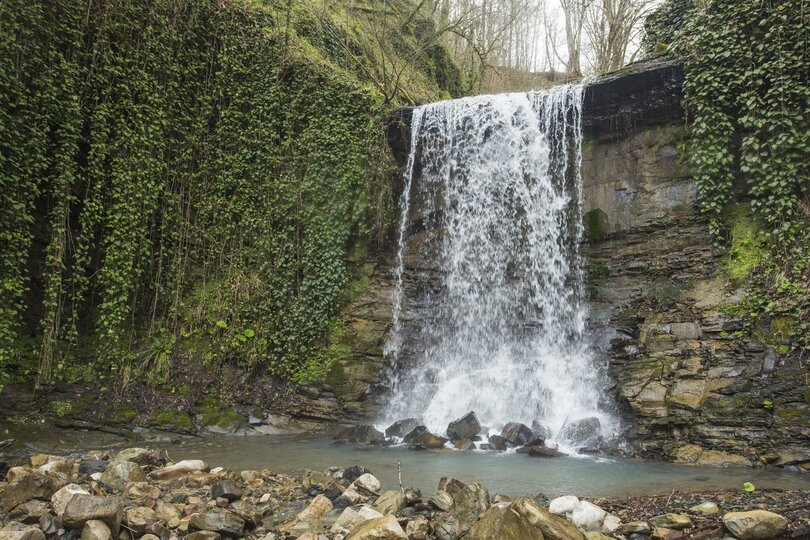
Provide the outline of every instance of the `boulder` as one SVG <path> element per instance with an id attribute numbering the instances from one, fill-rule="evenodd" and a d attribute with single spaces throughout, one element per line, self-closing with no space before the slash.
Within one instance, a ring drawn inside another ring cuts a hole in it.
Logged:
<path id="1" fill-rule="evenodd" d="M 383 514 L 395 514 L 397 513 L 406 507 L 406 500 L 405 496 L 402 492 L 390 490 L 381 494 L 374 503 L 374 509 Z"/>
<path id="2" fill-rule="evenodd" d="M 585 540 L 582 532 L 572 523 L 566 519 L 552 513 L 541 506 L 537 501 L 526 498 L 521 498 L 512 503 L 512 508 L 531 523 L 535 527 L 541 531 L 544 537 L 548 540 Z"/>
<path id="3" fill-rule="evenodd" d="M 543 440 L 547 440 L 551 438 L 553 434 L 550 428 L 544 424 L 536 420 L 532 421 L 531 429 L 533 433 L 533 438 L 538 437 Z"/>
<path id="4" fill-rule="evenodd" d="M 465 486 L 452 495 L 453 504 L 447 515 L 439 521 L 437 528 L 437 535 L 441 538 L 465 535 L 478 519 L 480 515 L 490 507 L 489 493 L 481 484 L 472 483 Z"/>
<path id="5" fill-rule="evenodd" d="M 110 529 L 103 521 L 97 520 L 90 520 L 85 523 L 81 535 L 81 540 L 112 540 L 112 533 Z"/>
<path id="6" fill-rule="evenodd" d="M 298 520 L 306 522 L 315 521 L 323 517 L 330 512 L 333 508 L 332 502 L 327 497 L 322 494 L 318 494 L 309 504 L 309 505 L 296 516 Z"/>
<path id="7" fill-rule="evenodd" d="M 621 525 L 621 521 L 619 517 L 613 514 L 608 513 L 605 517 L 602 524 L 601 532 L 607 534 L 613 534 Z"/>
<path id="8" fill-rule="evenodd" d="M 479 434 L 481 430 L 481 426 L 474 412 L 471 411 L 462 417 L 450 423 L 447 429 L 447 436 L 452 441 L 462 439 L 470 439 Z"/>
<path id="9" fill-rule="evenodd" d="M 650 524 L 654 527 L 663 528 L 674 530 L 682 530 L 693 526 L 692 520 L 687 515 L 674 513 L 669 513 L 657 516 L 656 516 L 649 519 Z"/>
<path id="10" fill-rule="evenodd" d="M 381 445 L 385 443 L 385 435 L 381 432 L 371 425 L 364 424 L 344 428 L 339 431 L 335 438 L 338 440 L 353 443 L 365 443 L 375 445 Z"/>
<path id="11" fill-rule="evenodd" d="M 445 512 L 451 509 L 453 505 L 453 497 L 447 492 L 443 490 L 439 490 L 430 497 L 428 501 L 431 505 L 441 511 Z"/>
<path id="12" fill-rule="evenodd" d="M 51 507 L 55 515 L 60 517 L 62 516 L 69 501 L 75 494 L 82 494 L 89 495 L 90 493 L 79 485 L 77 484 L 68 484 L 55 492 L 51 498 Z"/>
<path id="13" fill-rule="evenodd" d="M 489 540 L 493 539 L 506 540 L 543 540 L 544 536 L 539 529 L 535 528 L 525 517 L 509 507 L 499 507 L 495 506 L 485 511 L 477 522 L 473 525 L 465 539 L 470 540 Z"/>
<path id="14" fill-rule="evenodd" d="M 717 504 L 713 502 L 706 502 L 693 506 L 688 510 L 695 514 L 707 516 L 710 516 L 719 514 L 720 510 Z"/>
<path id="15" fill-rule="evenodd" d="M 745 512 L 730 512 L 725 514 L 722 519 L 723 523 L 727 530 L 737 538 L 741 540 L 762 540 L 784 536 L 788 529 L 788 521 L 781 515 L 769 511 L 761 510 L 754 510 Z"/>
<path id="16" fill-rule="evenodd" d="M 499 435 L 493 435 L 488 438 L 489 449 L 498 451 L 502 451 L 506 450 L 507 446 L 507 442 L 505 438 Z"/>
<path id="17" fill-rule="evenodd" d="M 352 482 L 352 483 L 348 488 L 356 490 L 362 493 L 363 492 L 369 493 L 373 495 L 378 495 L 381 489 L 381 483 L 375 476 L 369 473 L 365 473 Z"/>
<path id="18" fill-rule="evenodd" d="M 561 431 L 562 437 L 566 439 L 576 446 L 598 446 L 601 434 L 601 424 L 598 418 L 594 417 L 589 417 L 570 422 L 566 422 Z"/>
<path id="19" fill-rule="evenodd" d="M 571 514 L 580 502 L 576 496 L 569 495 L 555 498 L 549 502 L 549 511 L 553 514 L 560 515 Z"/>
<path id="20" fill-rule="evenodd" d="M 476 449 L 476 446 L 474 442 L 468 439 L 460 439 L 453 443 L 456 449 L 463 451 L 471 451 Z"/>
<path id="21" fill-rule="evenodd" d="M 235 482 L 229 479 L 222 479 L 213 483 L 211 487 L 211 497 L 215 499 L 221 497 L 225 498 L 229 501 L 233 501 L 242 498 L 242 490 Z"/>
<path id="22" fill-rule="evenodd" d="M 438 449 L 443 448 L 448 439 L 433 434 L 426 430 L 420 430 L 420 432 L 414 436 L 411 436 L 413 432 L 406 437 L 412 448 L 421 449 Z"/>
<path id="23" fill-rule="evenodd" d="M 426 426 L 420 425 L 414 428 L 404 436 L 402 442 L 405 444 L 413 444 L 418 437 L 424 433 L 430 433 Z"/>
<path id="24" fill-rule="evenodd" d="M 39 528 L 44 532 L 46 536 L 51 537 L 55 536 L 57 534 L 58 530 L 62 528 L 61 520 L 49 512 L 46 512 L 39 517 Z"/>
<path id="25" fill-rule="evenodd" d="M 73 461 L 60 457 L 54 456 L 50 456 L 47 462 L 38 468 L 39 471 L 45 474 L 55 475 L 65 479 L 69 478 L 71 476 L 73 469 Z"/>
<path id="26" fill-rule="evenodd" d="M 533 434 L 532 429 L 525 425 L 525 424 L 513 422 L 508 422 L 503 428 L 500 435 L 512 446 L 521 446 L 527 444 L 532 438 Z"/>
<path id="27" fill-rule="evenodd" d="M 587 501 L 580 501 L 571 513 L 571 519 L 573 523 L 582 529 L 588 531 L 600 531 L 604 520 L 607 515 L 607 512 L 594 504 Z"/>
<path id="28" fill-rule="evenodd" d="M 346 540 L 407 540 L 407 536 L 393 515 L 390 514 L 385 516 L 366 521 L 353 529 L 346 538 Z"/>
<path id="29" fill-rule="evenodd" d="M 102 474 L 102 482 L 116 489 L 122 489 L 127 482 L 140 482 L 146 480 L 146 476 L 143 471 L 137 463 L 128 461 L 110 461 Z"/>
<path id="30" fill-rule="evenodd" d="M 213 531 L 197 531 L 189 534 L 185 536 L 185 540 L 220 540 L 222 536 L 218 533 Z M 275 538 L 275 536 L 272 537 Z"/>
<path id="31" fill-rule="evenodd" d="M 66 505 L 62 518 L 65 527 L 76 530 L 82 529 L 87 522 L 91 520 L 103 521 L 111 530 L 113 537 L 117 537 L 119 532 L 122 519 L 122 507 L 120 502 L 117 498 L 80 494 L 75 494 Z"/>
<path id="32" fill-rule="evenodd" d="M 107 466 L 108 461 L 104 460 L 87 460 L 80 463 L 79 468 L 79 476 L 89 476 L 96 473 L 103 473 Z"/>
<path id="33" fill-rule="evenodd" d="M 176 528 L 180 523 L 183 516 L 182 514 L 175 505 L 161 500 L 158 500 L 155 505 L 154 509 L 159 519 L 170 528 Z"/>
<path id="34" fill-rule="evenodd" d="M 337 534 L 345 534 L 351 531 L 361 524 L 372 519 L 375 519 L 383 516 L 379 511 L 365 505 L 360 507 L 356 510 L 350 507 L 344 509 L 332 525 L 330 532 Z"/>
<path id="35" fill-rule="evenodd" d="M 155 502 L 160 496 L 161 492 L 159 488 L 146 482 L 132 482 L 125 485 L 124 496 L 133 504 L 137 506 L 144 506 L 152 508 L 154 506 Z"/>
<path id="36" fill-rule="evenodd" d="M 64 484 L 56 478 L 37 473 L 33 473 L 24 477 L 18 482 L 7 486 L 0 496 L 0 507 L 7 512 L 13 508 L 32 499 L 49 500 Z"/>
<path id="37" fill-rule="evenodd" d="M 208 464 L 201 460 L 184 460 L 174 464 L 152 471 L 149 476 L 154 480 L 163 481 L 174 479 L 194 472 L 204 472 L 209 470 Z"/>
<path id="38" fill-rule="evenodd" d="M 192 529 L 217 532 L 224 535 L 240 537 L 243 533 L 245 526 L 244 520 L 230 512 L 223 511 L 221 512 L 213 512 L 199 513 L 192 515 L 189 525 Z"/>
<path id="39" fill-rule="evenodd" d="M 395 422 L 385 430 L 385 437 L 393 437 L 402 438 L 413 430 L 413 429 L 422 424 L 422 420 L 415 418 L 407 418 Z"/>
<path id="40" fill-rule="evenodd" d="M 417 516 L 408 522 L 406 527 L 405 532 L 409 540 L 427 540 L 430 533 L 430 522 L 425 516 Z"/>
<path id="41" fill-rule="evenodd" d="M 530 457 L 558 457 L 564 455 L 564 454 L 555 448 L 550 447 L 542 445 L 536 445 L 529 447 L 528 453 Z"/>
<path id="42" fill-rule="evenodd" d="M 342 475 L 342 479 L 349 483 L 353 482 L 358 478 L 363 475 L 372 472 L 367 469 L 361 466 L 356 465 L 348 467 L 344 470 Z"/>
<path id="43" fill-rule="evenodd" d="M 453 495 L 462 489 L 466 486 L 466 484 L 452 477 L 441 477 L 439 481 L 437 489 L 440 490 L 445 491 Z"/>
<path id="44" fill-rule="evenodd" d="M 159 519 L 155 511 L 147 507 L 134 507 L 128 509 L 124 512 L 123 521 L 127 529 L 140 535 L 145 534 Z"/>
<path id="45" fill-rule="evenodd" d="M 651 528 L 649 524 L 643 521 L 632 521 L 621 525 L 617 530 L 618 533 L 625 536 L 633 534 L 640 534 L 647 535 L 651 532 Z"/>
<path id="46" fill-rule="evenodd" d="M 0 532 L 0 540 L 45 540 L 45 535 L 38 527 L 30 525 L 25 525 L 12 522 L 5 526 Z"/>
<path id="47" fill-rule="evenodd" d="M 39 474 L 39 472 L 34 469 L 30 467 L 20 466 L 16 466 L 9 469 L 6 474 L 6 481 L 11 484 L 19 483 L 24 477 L 34 474 Z"/>

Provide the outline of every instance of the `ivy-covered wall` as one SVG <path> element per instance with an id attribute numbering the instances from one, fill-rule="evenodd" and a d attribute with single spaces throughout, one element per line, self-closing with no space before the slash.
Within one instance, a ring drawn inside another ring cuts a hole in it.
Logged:
<path id="1" fill-rule="evenodd" d="M 325 374 L 330 362 L 325 346 L 350 275 L 347 257 L 372 245 L 376 232 L 384 228 L 390 204 L 387 188 L 390 169 L 382 126 L 388 110 L 397 100 L 428 101 L 461 89 L 458 71 L 440 47 L 423 48 L 425 27 L 408 1 L 391 2 L 388 15 L 312 0 L 83 0 L 12 0 L 0 6 L 0 366 L 4 378 L 92 380 L 115 374 L 125 381 L 139 375 L 156 381 L 165 377 L 177 353 L 193 351 L 192 357 L 213 366 L 223 362 L 301 382 Z"/>

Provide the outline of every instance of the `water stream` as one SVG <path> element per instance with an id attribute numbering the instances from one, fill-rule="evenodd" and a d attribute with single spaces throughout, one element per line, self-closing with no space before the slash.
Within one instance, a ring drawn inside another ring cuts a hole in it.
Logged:
<path id="1" fill-rule="evenodd" d="M 583 280 L 578 245 L 581 239 L 581 85 L 565 85 L 541 92 L 479 96 L 436 103 L 415 109 L 411 125 L 412 138 L 402 197 L 392 332 L 386 349 L 392 363 L 391 395 L 381 423 L 407 417 L 420 417 L 431 430 L 442 434 L 450 421 L 474 410 L 483 425 L 497 431 L 507 422 L 542 423 L 560 445 L 568 445 L 564 429 L 565 423 L 591 417 L 599 418 L 603 437 L 615 437 L 619 423 L 604 407 L 602 371 L 594 364 L 584 336 L 586 311 L 582 298 Z M 416 225 L 436 231 L 436 242 L 422 247 L 421 259 L 430 261 L 437 269 L 439 285 L 411 288 L 420 292 L 409 296 L 405 282 L 420 280 L 419 270 L 405 264 L 413 230 Z M 421 307 L 419 318 L 405 315 Z M 408 342 L 416 334 L 418 343 Z"/>

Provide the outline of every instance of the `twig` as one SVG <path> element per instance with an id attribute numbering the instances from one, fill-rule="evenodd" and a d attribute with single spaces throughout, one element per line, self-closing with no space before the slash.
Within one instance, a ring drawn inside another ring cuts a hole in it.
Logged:
<path id="1" fill-rule="evenodd" d="M 398 477 L 398 481 L 401 493 L 405 492 L 402 481 L 402 473 L 401 464 L 400 460 L 397 461 Z"/>
<path id="2" fill-rule="evenodd" d="M 665 508 L 669 506 L 670 501 L 675 492 L 675 490 L 673 489 L 667 500 L 665 504 Z"/>

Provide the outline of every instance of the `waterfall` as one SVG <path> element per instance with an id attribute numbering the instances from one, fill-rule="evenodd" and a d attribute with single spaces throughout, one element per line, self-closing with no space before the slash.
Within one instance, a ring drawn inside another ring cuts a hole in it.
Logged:
<path id="1" fill-rule="evenodd" d="M 385 421 L 418 416 L 434 432 L 443 433 L 449 422 L 473 410 L 483 424 L 496 431 L 508 421 L 543 424 L 564 448 L 564 425 L 577 419 L 598 417 L 604 436 L 618 428 L 614 417 L 603 410 L 602 373 L 594 364 L 584 333 L 586 310 L 583 300 L 583 278 L 578 246 L 582 238 L 581 209 L 581 85 L 565 85 L 547 91 L 472 97 L 431 104 L 414 109 L 410 150 L 401 199 L 392 329 L 385 349 L 393 367 Z M 405 285 L 431 272 L 406 265 L 409 254 L 417 250 L 435 266 L 432 284 Z M 420 247 L 409 245 L 416 229 L 433 231 L 433 236 Z M 406 321 L 404 314 L 411 308 L 421 314 Z M 415 200 L 419 200 L 419 221 L 415 220 Z"/>

